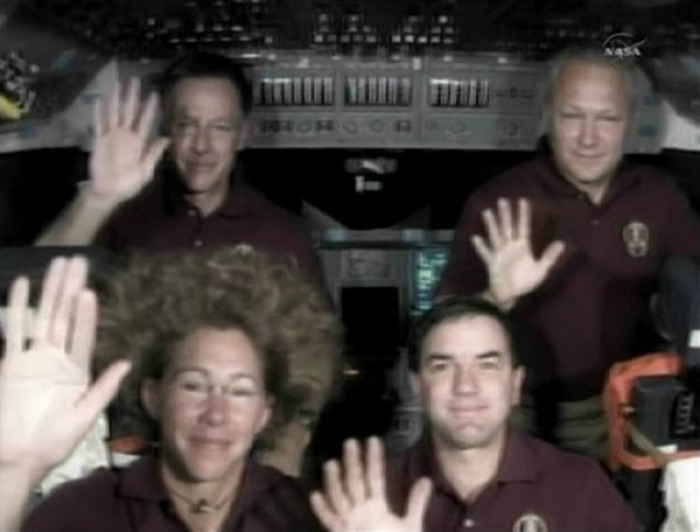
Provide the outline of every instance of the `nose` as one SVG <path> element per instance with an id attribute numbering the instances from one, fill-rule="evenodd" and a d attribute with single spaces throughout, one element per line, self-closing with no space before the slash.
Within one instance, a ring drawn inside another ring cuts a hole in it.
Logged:
<path id="1" fill-rule="evenodd" d="M 203 405 L 204 409 L 202 413 L 202 421 L 207 424 L 212 426 L 221 425 L 226 419 L 228 415 L 230 406 L 228 399 L 224 393 L 218 393 L 213 387 L 208 394 Z"/>
<path id="2" fill-rule="evenodd" d="M 458 366 L 455 370 L 453 377 L 453 393 L 456 395 L 464 395 L 473 394 L 477 392 L 479 388 L 479 379 L 474 368 L 470 366 Z"/>
<path id="3" fill-rule="evenodd" d="M 208 151 L 210 144 L 210 140 L 209 129 L 205 127 L 201 127 L 197 129 L 196 134 L 194 140 L 193 147 L 196 152 L 201 153 Z"/>
<path id="4" fill-rule="evenodd" d="M 591 147 L 597 144 L 599 135 L 598 134 L 598 126 L 595 119 L 591 117 L 586 117 L 581 120 L 579 131 L 578 140 L 581 145 L 587 147 Z"/>

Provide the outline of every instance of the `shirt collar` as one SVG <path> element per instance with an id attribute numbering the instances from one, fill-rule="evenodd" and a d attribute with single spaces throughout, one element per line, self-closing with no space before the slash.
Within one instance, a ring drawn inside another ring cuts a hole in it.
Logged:
<path id="1" fill-rule="evenodd" d="M 231 185 L 222 205 L 211 216 L 221 216 L 230 218 L 245 217 L 249 215 L 248 195 L 247 193 L 248 187 L 243 183 L 239 172 L 236 172 L 231 178 Z M 168 173 L 163 178 L 162 192 L 165 209 L 166 214 L 175 217 L 183 217 L 188 216 L 192 209 L 197 209 L 192 205 L 186 201 L 184 197 L 176 176 L 172 173 Z"/>
<path id="2" fill-rule="evenodd" d="M 158 456 L 146 456 L 136 461 L 124 471 L 117 489 L 120 496 L 127 499 L 133 499 L 150 502 L 159 505 L 167 505 L 171 503 L 161 476 Z M 252 460 L 247 460 L 236 498 L 231 506 L 226 522 L 235 523 L 241 515 L 246 513 L 250 507 L 258 503 L 265 492 L 273 485 L 280 474 L 268 467 L 261 466 Z"/>
<path id="3" fill-rule="evenodd" d="M 530 482 L 534 481 L 537 476 L 536 459 L 535 452 L 526 436 L 516 430 L 510 429 L 506 437 L 505 447 L 493 483 Z M 431 479 L 436 488 L 449 493 L 454 493 L 454 489 L 446 478 L 438 462 L 436 453 L 430 435 L 424 435 L 417 445 L 417 455 L 416 470 L 417 476 L 425 476 Z"/>
<path id="4" fill-rule="evenodd" d="M 555 195 L 574 197 L 578 196 L 582 193 L 564 178 L 555 165 L 550 155 L 542 155 L 536 160 L 537 168 L 537 175 L 541 183 Z M 633 166 L 623 159 L 620 164 L 613 177 L 603 200 L 603 202 L 607 202 L 638 182 L 640 178 L 639 173 L 635 171 Z"/>

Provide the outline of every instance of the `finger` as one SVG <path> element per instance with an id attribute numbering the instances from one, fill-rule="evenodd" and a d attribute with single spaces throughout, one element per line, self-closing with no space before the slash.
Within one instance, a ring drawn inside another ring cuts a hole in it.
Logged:
<path id="1" fill-rule="evenodd" d="M 501 235 L 501 231 L 497 220 L 492 209 L 486 209 L 482 215 L 485 227 L 486 227 L 489 242 L 492 249 L 496 249 L 502 247 L 503 243 L 503 239 Z"/>
<path id="2" fill-rule="evenodd" d="M 408 498 L 406 516 L 406 520 L 409 526 L 407 528 L 414 530 L 422 530 L 423 521 L 432 490 L 432 484 L 430 480 L 426 478 L 420 478 L 412 487 Z"/>
<path id="3" fill-rule="evenodd" d="M 379 439 L 375 437 L 371 437 L 367 442 L 366 457 L 366 468 L 367 476 L 366 483 L 370 497 L 386 497 L 385 476 L 385 467 L 383 447 Z"/>
<path id="4" fill-rule="evenodd" d="M 360 447 L 357 440 L 351 439 L 344 443 L 343 455 L 344 477 L 345 492 L 353 504 L 358 504 L 364 501 L 367 495 L 366 491 L 364 469 L 362 462 Z"/>
<path id="5" fill-rule="evenodd" d="M 530 242 L 532 219 L 531 203 L 525 198 L 520 198 L 518 202 L 518 225 L 517 230 L 518 237 L 527 241 Z"/>
<path id="6" fill-rule="evenodd" d="M 137 123 L 135 130 L 142 139 L 145 140 L 153 130 L 155 118 L 159 103 L 159 99 L 156 93 L 151 92 L 142 108 L 142 111 Z"/>
<path id="7" fill-rule="evenodd" d="M 333 532 L 342 529 L 342 521 L 334 512 L 322 494 L 316 491 L 311 494 L 310 499 L 311 506 L 313 511 L 325 529 Z"/>
<path id="8" fill-rule="evenodd" d="M 62 284 L 67 264 L 67 259 L 63 257 L 59 257 L 52 260 L 47 269 L 42 284 L 42 289 L 32 335 L 35 341 L 46 341 L 50 331 L 51 319 L 59 297 L 59 290 Z"/>
<path id="9" fill-rule="evenodd" d="M 28 307 L 29 293 L 29 282 L 27 278 L 23 277 L 19 277 L 13 281 L 9 293 L 5 335 L 5 357 L 11 357 L 22 353 L 25 343 L 27 331 L 26 323 Z"/>
<path id="10" fill-rule="evenodd" d="M 501 223 L 501 229 L 503 236 L 506 240 L 512 240 L 514 236 L 513 225 L 513 220 L 510 202 L 504 198 L 500 198 L 498 201 L 498 210 Z"/>
<path id="11" fill-rule="evenodd" d="M 93 121 L 94 133 L 95 137 L 101 137 L 105 132 L 105 121 L 104 116 L 105 108 L 104 110 L 105 104 L 102 97 L 98 97 L 95 101 L 93 107 Z"/>
<path id="12" fill-rule="evenodd" d="M 324 465 L 324 480 L 325 494 L 328 501 L 336 513 L 344 514 L 348 512 L 350 508 L 350 503 L 343 489 L 340 472 L 340 467 L 337 461 L 331 460 Z"/>
<path id="13" fill-rule="evenodd" d="M 124 360 L 119 360 L 108 367 L 88 389 L 77 406 L 77 418 L 83 420 L 87 427 L 91 426 L 116 395 L 121 383 L 131 368 L 131 362 Z"/>
<path id="14" fill-rule="evenodd" d="M 69 331 L 75 318 L 76 305 L 78 296 L 86 284 L 88 267 L 86 259 L 82 257 L 75 257 L 68 260 L 62 282 L 59 289 L 56 306 L 54 312 L 50 317 L 50 321 L 49 340 L 54 346 L 65 347 L 68 339 Z"/>
<path id="15" fill-rule="evenodd" d="M 120 111 L 121 85 L 117 84 L 110 93 L 108 101 L 107 114 L 107 129 L 112 130 L 119 126 L 120 120 Z"/>
<path id="16" fill-rule="evenodd" d="M 491 251 L 486 244 L 483 238 L 477 235 L 472 237 L 472 243 L 478 255 L 487 267 L 492 261 L 493 255 Z"/>
<path id="17" fill-rule="evenodd" d="M 554 265 L 559 259 L 563 253 L 565 249 L 565 244 L 561 241 L 555 241 L 548 246 L 545 250 L 539 262 L 545 273 L 546 274 Z"/>
<path id="18" fill-rule="evenodd" d="M 90 290 L 83 290 L 79 295 L 77 299 L 75 317 L 73 321 L 69 347 L 69 353 L 71 357 L 78 366 L 86 372 L 89 372 L 95 340 L 95 335 L 97 323 L 97 299 L 94 293 Z"/>
<path id="19" fill-rule="evenodd" d="M 123 108 L 123 113 L 121 119 L 121 124 L 128 129 L 134 129 L 136 126 L 136 117 L 138 110 L 138 103 L 140 99 L 141 89 L 140 80 L 136 77 L 132 77 L 129 82 Z"/>

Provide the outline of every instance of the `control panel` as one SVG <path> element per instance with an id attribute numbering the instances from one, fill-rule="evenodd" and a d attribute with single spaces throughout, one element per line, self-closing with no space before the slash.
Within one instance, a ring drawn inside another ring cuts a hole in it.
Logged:
<path id="1" fill-rule="evenodd" d="M 252 72 L 255 103 L 253 117 L 251 146 L 301 148 L 305 147 L 483 149 L 531 150 L 536 144 L 541 103 L 542 64 L 509 64 L 502 58 L 459 57 L 386 59 L 352 59 L 339 57 L 291 55 L 254 66 Z"/>

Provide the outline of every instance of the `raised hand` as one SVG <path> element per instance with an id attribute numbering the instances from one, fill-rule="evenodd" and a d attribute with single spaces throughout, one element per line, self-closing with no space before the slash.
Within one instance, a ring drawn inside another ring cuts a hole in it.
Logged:
<path id="1" fill-rule="evenodd" d="M 487 233 L 487 239 L 477 235 L 471 238 L 476 251 L 486 266 L 489 277 L 489 293 L 501 307 L 506 309 L 512 307 L 518 298 L 532 291 L 542 283 L 564 250 L 564 244 L 560 241 L 553 242 L 544 251 L 539 260 L 534 257 L 530 238 L 532 219 L 530 202 L 521 198 L 518 202 L 518 210 L 516 216 L 510 202 L 505 199 L 499 199 L 496 212 L 489 208 L 483 212 L 483 218 Z"/>
<path id="2" fill-rule="evenodd" d="M 345 441 L 342 466 L 336 461 L 327 462 L 324 469 L 324 477 L 325 483 L 323 492 L 314 492 L 311 497 L 312 508 L 324 527 L 331 532 L 420 532 L 431 491 L 431 482 L 425 478 L 417 481 L 412 488 L 409 497 L 405 516 L 401 517 L 391 512 L 387 503 L 385 468 L 382 446 L 377 438 L 371 438 L 366 442 L 364 464 L 359 443 L 354 440 Z"/>
<path id="3" fill-rule="evenodd" d="M 113 364 L 91 386 L 90 381 L 90 366 L 96 329 L 97 305 L 95 294 L 86 288 L 87 264 L 84 258 L 60 259 L 53 260 L 45 276 L 39 304 L 32 325 L 28 317 L 29 283 L 26 278 L 17 278 L 10 290 L 7 318 L 5 355 L 0 364 L 0 470 L 6 478 L 20 478 L 29 485 L 37 483 L 51 468 L 64 460 L 81 440 L 117 391 L 119 384 L 129 369 L 129 364 L 123 361 Z"/>
<path id="4" fill-rule="evenodd" d="M 131 78 L 123 98 L 121 96 L 121 87 L 115 88 L 107 100 L 95 106 L 93 118 L 95 134 L 95 142 L 89 164 L 90 178 L 87 191 L 91 199 L 112 205 L 116 205 L 137 195 L 152 178 L 155 166 L 164 153 L 169 141 L 164 136 L 149 140 L 154 124 L 158 102 L 157 96 L 153 92 L 143 104 L 140 100 L 140 81 L 136 78 Z"/>

